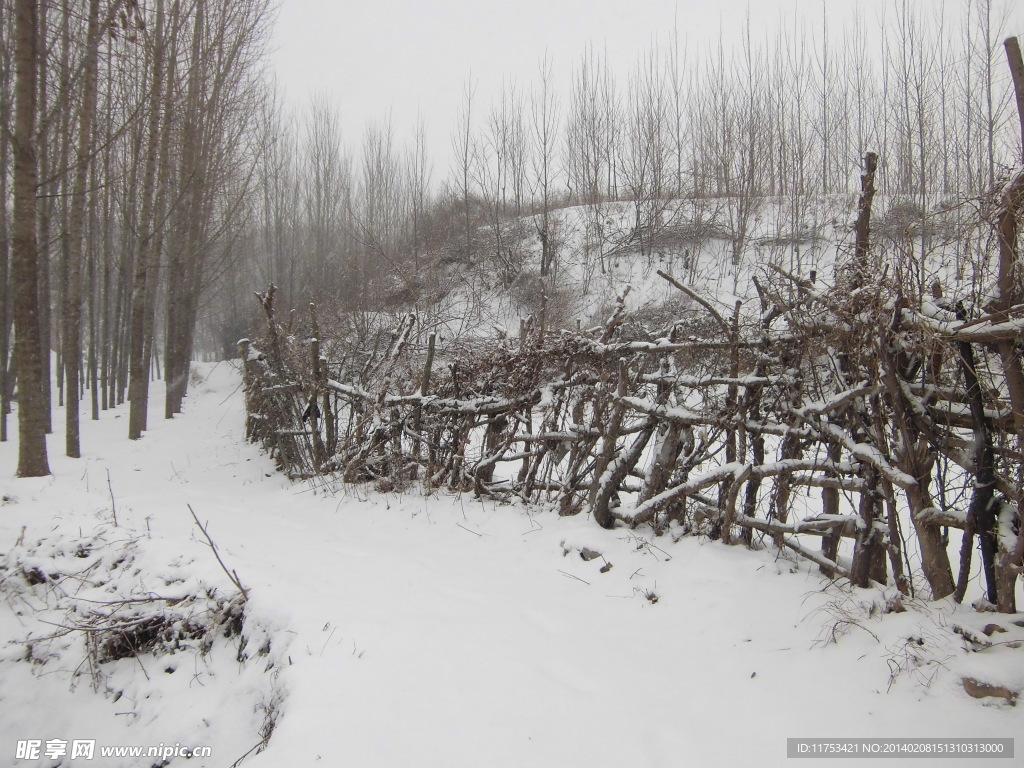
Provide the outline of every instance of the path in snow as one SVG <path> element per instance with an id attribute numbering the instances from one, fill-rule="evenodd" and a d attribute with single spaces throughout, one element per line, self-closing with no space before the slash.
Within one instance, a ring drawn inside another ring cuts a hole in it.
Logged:
<path id="1" fill-rule="evenodd" d="M 446 496 L 374 496 L 354 487 L 332 494 L 309 484 L 290 484 L 255 447 L 242 442 L 243 409 L 236 368 L 222 362 L 194 387 L 182 416 L 166 423 L 154 412 L 149 433 L 138 444 L 126 441 L 126 411 L 83 424 L 86 458 L 74 461 L 57 456 L 60 436 L 51 437 L 53 479 L 0 480 L 0 490 L 18 500 L 0 508 L 0 552 L 28 525 L 30 537 L 107 515 L 109 470 L 121 524 L 197 557 L 195 568 L 224 583 L 214 560 L 199 544 L 186 505 L 191 504 L 251 594 L 248 610 L 276 630 L 272 655 L 282 661 L 283 713 L 268 749 L 245 766 L 560 766 L 786 766 L 786 737 L 946 736 L 1007 737 L 1020 732 L 1019 712 L 1006 706 L 985 706 L 962 693 L 947 642 L 919 652 L 925 671 L 899 674 L 889 693 L 891 662 L 906 663 L 906 637 L 937 636 L 948 617 L 934 608 L 870 619 L 856 612 L 880 593 L 831 591 L 812 569 L 765 553 L 703 541 L 600 530 L 592 521 Z M 0 724 L 7 708 L 60 706 L 0 688 Z M 824 643 L 840 609 L 853 611 L 861 626 L 839 623 L 840 643 Z M 239 736 L 217 753 L 218 733 L 211 733 L 216 765 L 230 765 Z M 0 467 L 14 467 L 12 445 L 0 446 Z M 0 761 L 15 734 L 0 725 Z M 605 556 L 585 563 L 577 553 L 584 545 Z M 138 743 L 128 725 L 122 743 Z M 1024 668 L 1024 649 L 1011 659 Z M 919 682 L 934 675 L 930 689 Z"/>

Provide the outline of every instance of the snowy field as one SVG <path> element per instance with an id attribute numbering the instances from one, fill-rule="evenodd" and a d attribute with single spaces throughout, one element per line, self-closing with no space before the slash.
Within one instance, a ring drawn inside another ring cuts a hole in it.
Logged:
<path id="1" fill-rule="evenodd" d="M 1007 737 L 1024 735 L 1023 711 L 996 698 L 973 699 L 963 691 L 962 677 L 1024 689 L 1024 618 L 982 614 L 949 603 L 904 602 L 905 612 L 886 612 L 894 593 L 831 584 L 810 567 L 768 549 L 756 552 L 695 538 L 653 537 L 648 530 L 602 530 L 590 519 L 445 495 L 381 496 L 360 489 L 289 483 L 242 435 L 243 405 L 235 363 L 200 366 L 181 418 L 162 421 L 162 384 L 153 392 L 150 431 L 136 444 L 127 440 L 127 409 L 107 412 L 98 423 L 83 418 L 83 460 L 62 457 L 62 423 L 50 439 L 52 478 L 15 479 L 16 445 L 0 443 L 0 766 L 231 766 L 274 728 L 266 749 L 243 760 L 245 766 L 603 767 L 831 765 L 832 761 L 787 759 L 787 737 Z M 148 605 L 210 613 L 237 593 L 189 512 L 189 504 L 206 527 L 223 561 L 249 592 L 242 633 L 183 643 L 181 649 L 90 664 L 86 627 L 97 606 Z M 16 759 L 18 741 L 96 740 L 95 758 Z M 175 745 L 209 746 L 210 757 L 154 759 L 99 756 L 99 747 Z M 1017 760 L 949 759 L 940 765 L 1019 765 L 1024 739 L 1017 738 Z M 983 629 L 995 621 L 1008 631 L 987 637 Z"/>

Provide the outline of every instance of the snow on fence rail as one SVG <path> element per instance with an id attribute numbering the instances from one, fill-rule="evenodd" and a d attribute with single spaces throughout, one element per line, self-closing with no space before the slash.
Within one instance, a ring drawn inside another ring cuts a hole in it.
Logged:
<path id="1" fill-rule="evenodd" d="M 867 248 L 869 202 L 858 221 L 856 249 L 830 286 L 769 267 L 757 281 L 758 312 L 726 311 L 664 273 L 693 303 L 670 327 L 651 331 L 629 323 L 623 300 L 604 326 L 587 331 L 531 333 L 452 352 L 419 327 L 414 313 L 397 319 L 393 331 L 367 354 L 368 339 L 346 348 L 342 339 L 331 339 L 335 360 L 321 355 L 321 336 L 313 306 L 305 334 L 283 334 L 274 314 L 274 286 L 260 296 L 268 321 L 265 338 L 238 343 L 245 365 L 249 439 L 260 441 L 293 477 L 332 475 L 347 483 L 374 482 L 387 490 L 412 484 L 555 505 L 565 515 L 588 513 L 603 527 L 649 525 L 661 531 L 672 523 L 732 543 L 752 544 L 759 535 L 818 564 L 823 572 L 865 586 L 873 579 L 913 593 L 918 566 L 932 596 L 964 598 L 978 536 L 989 600 L 1010 612 L 1024 551 L 1020 520 L 1024 432 L 1013 387 L 1022 364 L 1010 351 L 1022 344 L 1020 296 L 993 308 L 964 298 L 946 299 L 937 283 L 930 298 L 917 298 L 895 257 Z M 948 553 L 948 529 L 963 529 L 963 543 L 955 574 Z"/>

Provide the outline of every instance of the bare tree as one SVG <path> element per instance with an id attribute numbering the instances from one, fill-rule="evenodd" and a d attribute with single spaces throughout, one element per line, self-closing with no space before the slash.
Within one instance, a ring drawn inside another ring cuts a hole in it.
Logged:
<path id="1" fill-rule="evenodd" d="M 424 230 L 425 222 L 429 208 L 432 168 L 427 151 L 426 125 L 420 114 L 415 127 L 412 149 L 407 153 L 405 164 L 405 185 L 408 191 L 410 223 L 409 243 L 412 253 L 413 271 L 418 276 L 420 272 L 425 236 Z"/>
<path id="2" fill-rule="evenodd" d="M 299 295 L 290 297 L 297 301 L 301 296 L 318 302 L 335 289 L 341 290 L 345 300 L 351 300 L 360 295 L 365 286 L 364 266 L 357 258 L 345 265 L 350 273 L 347 288 L 337 282 L 337 269 L 328 264 L 330 260 L 341 258 L 343 218 L 349 201 L 351 167 L 349 158 L 343 155 L 339 115 L 324 97 L 318 97 L 311 103 L 304 127 L 304 140 L 301 150 L 302 172 L 302 189 L 301 196 L 306 225 L 307 239 L 304 258 L 298 263 L 306 265 L 296 289 Z"/>
<path id="3" fill-rule="evenodd" d="M 553 268 L 556 254 L 552 240 L 552 227 L 551 216 L 556 173 L 555 162 L 557 146 L 557 135 L 560 118 L 554 90 L 553 75 L 553 63 L 549 55 L 545 54 L 539 64 L 539 83 L 531 95 L 531 125 L 533 142 L 532 161 L 532 179 L 533 197 L 540 209 L 536 225 L 538 236 L 541 242 L 541 276 L 546 277 Z"/>
<path id="4" fill-rule="evenodd" d="M 623 146 L 623 178 L 634 208 L 634 234 L 643 255 L 650 255 L 652 241 L 664 222 L 663 218 L 670 145 L 665 129 L 669 124 L 669 103 L 662 72 L 657 60 L 657 50 L 652 50 L 639 63 L 630 80 L 628 90 L 628 106 L 625 111 L 626 140 Z"/>
<path id="5" fill-rule="evenodd" d="M 360 176 L 356 196 L 354 218 L 361 252 L 362 276 L 361 301 L 356 305 L 361 309 L 370 308 L 374 289 L 384 289 L 392 280 L 398 280 L 403 290 L 412 284 L 397 256 L 399 244 L 404 241 L 405 209 L 406 199 L 403 188 L 400 157 L 394 143 L 394 132 L 390 117 L 385 122 L 378 124 L 370 123 L 364 132 L 361 159 Z"/>
<path id="6" fill-rule="evenodd" d="M 452 144 L 455 165 L 452 170 L 454 178 L 454 186 L 461 204 L 463 224 L 463 257 L 468 260 L 472 254 L 471 191 L 470 181 L 473 165 L 474 142 L 473 137 L 473 108 L 475 89 L 471 75 L 463 88 L 463 100 L 457 116 L 456 129 L 452 136 Z"/>

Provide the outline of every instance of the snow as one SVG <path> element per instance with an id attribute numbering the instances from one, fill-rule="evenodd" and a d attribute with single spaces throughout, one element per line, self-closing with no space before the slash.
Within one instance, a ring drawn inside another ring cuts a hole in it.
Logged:
<path id="1" fill-rule="evenodd" d="M 80 647 L 53 643 L 53 658 L 41 665 L 18 660 L 19 644 L 0 645 L 0 764 L 33 765 L 13 758 L 18 739 L 94 738 L 103 744 L 210 744 L 213 758 L 172 759 L 170 765 L 229 766 L 259 741 L 268 708 L 279 714 L 268 748 L 242 763 L 257 768 L 283 766 L 713 766 L 787 766 L 786 737 L 1011 737 L 1021 732 L 1019 711 L 996 699 L 972 700 L 959 681 L 967 673 L 990 685 L 1021 685 L 1024 669 L 1022 616 L 985 615 L 947 601 L 927 604 L 905 598 L 906 612 L 884 613 L 893 590 L 859 590 L 823 579 L 815 567 L 768 548 L 756 552 L 673 532 L 656 538 L 649 529 L 604 531 L 584 516 L 562 518 L 552 511 L 446 495 L 380 495 L 356 485 L 335 489 L 320 481 L 290 483 L 256 447 L 246 444 L 238 362 L 201 367 L 181 417 L 162 421 L 162 386 L 154 384 L 150 428 L 140 442 L 128 441 L 123 408 L 82 424 L 85 459 L 60 456 L 61 435 L 50 437 L 52 478 L 14 479 L 16 446 L 0 443 L 0 558 L 51 557 L 90 537 L 107 543 L 106 564 L 121 547 L 131 547 L 134 566 L 112 582 L 114 587 L 174 596 L 203 587 L 228 596 L 233 588 L 188 512 L 190 504 L 249 594 L 245 628 L 251 660 L 237 663 L 238 639 L 218 637 L 206 655 L 190 651 L 109 662 L 106 683 L 125 692 L 119 701 L 93 691 L 88 677 L 71 677 L 82 660 Z M 39 630 L 36 613 L 5 588 L 0 601 L 0 642 Z M 966 627 L 979 638 L 990 621 L 1007 629 L 976 651 L 952 627 Z M 47 593 L 44 586 L 26 587 L 25 600 L 38 609 Z M 584 561 L 583 548 L 601 555 Z M 255 653 L 269 639 L 269 655 Z"/>

